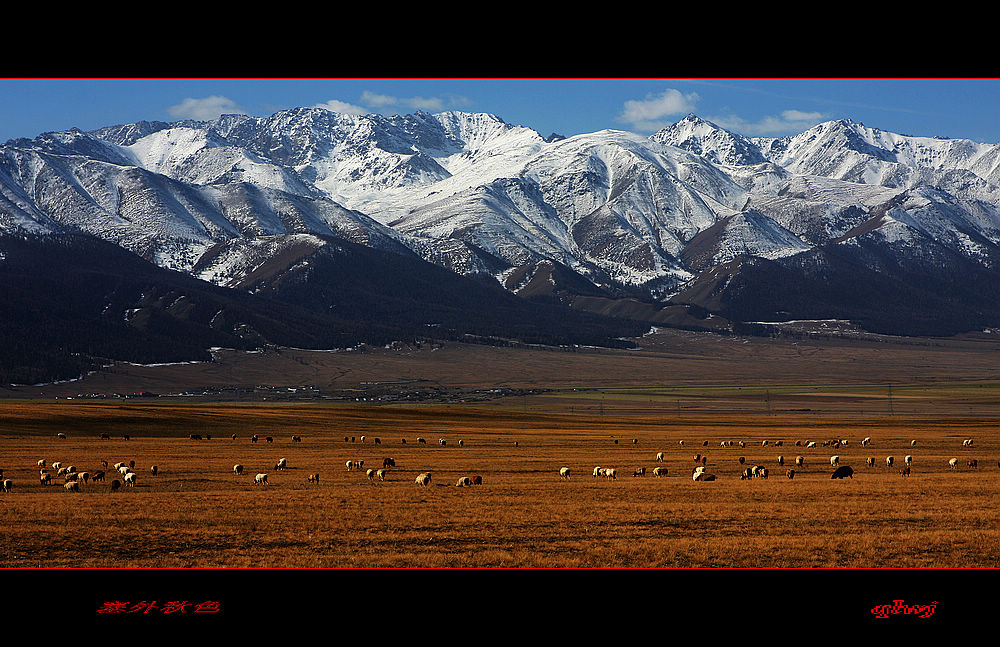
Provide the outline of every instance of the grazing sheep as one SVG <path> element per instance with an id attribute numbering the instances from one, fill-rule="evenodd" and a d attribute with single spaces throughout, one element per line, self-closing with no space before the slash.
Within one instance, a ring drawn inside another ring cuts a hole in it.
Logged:
<path id="1" fill-rule="evenodd" d="M 123 480 L 125 486 L 134 487 L 136 482 L 136 475 L 134 472 L 130 472 L 125 475 Z"/>
<path id="2" fill-rule="evenodd" d="M 633 473 L 633 477 L 640 476 L 640 477 L 644 476 L 646 472 L 646 468 L 644 467 L 640 467 L 635 469 Z"/>
<path id="3" fill-rule="evenodd" d="M 559 472 L 560 476 L 561 479 L 568 480 L 570 477 L 570 468 L 566 467 L 562 467 Z"/>
<path id="4" fill-rule="evenodd" d="M 71 465 L 66 468 L 68 473 L 75 473 L 77 472 L 77 468 L 76 467 Z"/>
<path id="5" fill-rule="evenodd" d="M 361 460 L 357 460 L 355 461 L 355 465 L 359 470 L 364 468 L 363 467 L 365 462 L 362 458 Z"/>
<path id="6" fill-rule="evenodd" d="M 78 480 L 78 475 L 75 473 L 67 473 L 65 476 L 64 480 L 65 482 L 76 481 Z"/>
<path id="7" fill-rule="evenodd" d="M 307 481 L 310 482 L 318 483 L 320 479 L 320 475 L 317 473 L 313 473 L 315 474 L 311 474 L 307 477 Z"/>
<path id="8" fill-rule="evenodd" d="M 617 480 L 617 472 L 616 468 L 604 468 L 604 474 L 605 478 Z"/>
<path id="9" fill-rule="evenodd" d="M 809 448 L 814 448 L 816 445 L 815 441 L 810 441 L 806 443 L 806 447 Z"/>
<path id="10" fill-rule="evenodd" d="M 456 483 L 456 487 L 467 487 L 471 486 L 471 478 L 467 477 L 461 477 Z"/>
<path id="11" fill-rule="evenodd" d="M 100 435 L 100 439 L 105 440 L 109 440 L 110 438 L 110 434 L 106 433 L 101 433 Z"/>
<path id="12" fill-rule="evenodd" d="M 134 460 L 130 460 L 129 462 L 129 466 L 130 468 L 134 468 L 135 466 L 135 462 Z M 71 471 L 75 471 L 75 468 L 71 468 Z"/>
<path id="13" fill-rule="evenodd" d="M 254 484 L 256 485 L 260 484 L 265 485 L 269 485 L 268 480 L 268 475 L 265 473 L 258 473 L 255 477 Z"/>
<path id="14" fill-rule="evenodd" d="M 158 466 L 156 465 L 152 465 L 150 469 L 152 475 L 155 476 L 158 474 Z"/>
<path id="15" fill-rule="evenodd" d="M 866 460 L 866 465 L 869 467 L 873 467 L 875 463 L 875 458 L 873 457 L 868 457 Z"/>
<path id="16" fill-rule="evenodd" d="M 740 456 L 738 459 L 738 462 L 742 465 L 743 463 L 744 465 L 746 460 L 744 456 Z"/>
<path id="17" fill-rule="evenodd" d="M 381 443 L 381 442 L 380 438 L 377 437 L 373 439 L 374 444 L 376 445 L 380 445 Z"/>
<path id="18" fill-rule="evenodd" d="M 99 481 L 104 482 L 105 480 L 105 471 L 96 471 L 91 478 L 92 481 L 97 482 Z"/>
<path id="19" fill-rule="evenodd" d="M 244 466 L 241 464 L 235 464 L 233 467 L 233 472 L 237 474 L 237 475 L 241 475 L 243 472 Z"/>
<path id="20" fill-rule="evenodd" d="M 652 473 L 654 477 L 658 477 L 667 475 L 668 469 L 664 467 L 655 467 Z"/>
<path id="21" fill-rule="evenodd" d="M 971 468 L 978 469 L 978 463 L 977 459 L 969 459 L 968 462 L 968 466 Z"/>
<path id="22" fill-rule="evenodd" d="M 471 477 L 472 479 L 472 484 L 475 485 L 482 485 L 482 477 L 479 475 L 475 475 Z"/>
<path id="23" fill-rule="evenodd" d="M 377 470 L 376 475 L 379 481 L 385 481 L 385 478 L 389 471 L 386 467 L 381 469 Z"/>
<path id="24" fill-rule="evenodd" d="M 704 471 L 705 470 L 704 466 L 698 466 L 693 473 L 692 477 L 694 481 L 712 481 L 716 480 L 716 476 L 713 474 L 709 474 Z"/>
<path id="25" fill-rule="evenodd" d="M 967 440 L 963 440 L 963 446 L 972 446 L 973 442 L 973 440 L 971 439 L 965 439 Z"/>
<path id="26" fill-rule="evenodd" d="M 67 491 L 76 492 L 80 492 L 79 482 L 74 481 L 64 483 L 64 489 Z"/>
<path id="27" fill-rule="evenodd" d="M 868 446 L 871 442 L 871 438 L 869 437 L 865 437 L 861 442 L 862 446 Z"/>
<path id="28" fill-rule="evenodd" d="M 911 465 L 913 459 L 912 455 L 907 455 L 905 456 L 904 457 L 904 464 L 907 466 Z"/>
<path id="29" fill-rule="evenodd" d="M 911 440 L 911 446 L 916 446 L 917 442 L 915 439 L 913 440 Z"/>
<path id="30" fill-rule="evenodd" d="M 63 466 L 64 467 L 60 467 L 57 471 L 57 476 L 62 476 L 68 473 L 67 467 Z"/>
<path id="31" fill-rule="evenodd" d="M 886 464 L 888 468 L 892 468 L 894 461 L 894 457 L 889 455 L 886 459 Z"/>
<path id="32" fill-rule="evenodd" d="M 752 479 L 754 475 L 752 467 L 748 467 L 741 473 L 740 480 L 747 480 Z"/>
<path id="33" fill-rule="evenodd" d="M 761 446 L 766 446 L 768 445 L 768 441 L 767 440 L 763 440 L 761 444 L 763 445 Z"/>
<path id="34" fill-rule="evenodd" d="M 4 479 L 0 484 L 0 488 L 4 492 L 10 492 L 13 486 L 13 481 L 10 479 Z"/>
<path id="35" fill-rule="evenodd" d="M 275 465 L 274 469 L 278 471 L 283 470 L 287 468 L 287 462 L 286 458 L 280 458 Z"/>
<path id="36" fill-rule="evenodd" d="M 258 441 L 258 436 L 255 434 L 251 436 L 251 443 L 257 443 Z"/>
<path id="37" fill-rule="evenodd" d="M 850 466 L 841 466 L 836 469 L 831 476 L 831 479 L 841 479 L 847 477 L 853 479 L 853 470 Z"/>
<path id="38" fill-rule="evenodd" d="M 360 437 L 360 442 L 363 443 L 365 442 L 367 436 L 363 435 L 361 436 Z"/>
<path id="39" fill-rule="evenodd" d="M 385 457 L 383 460 L 383 468 L 395 467 L 396 465 L 394 459 L 390 457 Z"/>
<path id="40" fill-rule="evenodd" d="M 907 465 L 899 471 L 902 476 L 909 476 L 911 472 L 911 469 L 909 465 Z"/>
<path id="41" fill-rule="evenodd" d="M 266 438 L 265 436 L 265 441 L 268 443 L 273 443 L 273 437 L 269 436 L 267 436 Z"/>
<path id="42" fill-rule="evenodd" d="M 41 473 L 40 476 L 40 483 L 42 486 L 51 485 L 51 475 L 47 473 Z"/>
<path id="43" fill-rule="evenodd" d="M 66 439 L 67 437 L 65 433 L 59 432 L 61 433 L 57 433 L 57 437 L 61 439 Z"/>
<path id="44" fill-rule="evenodd" d="M 232 440 L 236 440 L 237 438 L 237 436 L 234 432 L 231 437 Z"/>
<path id="45" fill-rule="evenodd" d="M 708 446 L 709 442 L 710 441 L 705 440 L 704 442 L 703 440 L 703 446 Z"/>
<path id="46" fill-rule="evenodd" d="M 78 478 L 82 480 L 85 483 L 89 482 L 90 478 L 90 474 L 87 472 L 81 472 Z"/>
<path id="47" fill-rule="evenodd" d="M 301 442 L 301 437 L 297 435 L 292 435 L 291 438 L 292 442 Z"/>
<path id="48" fill-rule="evenodd" d="M 45 467 L 45 462 L 47 462 L 43 459 L 39 460 L 38 460 L 36 464 L 39 468 L 41 468 Z"/>
<path id="49" fill-rule="evenodd" d="M 370 481 L 374 481 L 375 475 L 375 471 L 373 468 L 369 468 L 366 472 L 366 476 Z"/>
<path id="50" fill-rule="evenodd" d="M 777 458 L 778 465 L 783 467 L 784 463 L 784 457 L 781 455 L 780 454 Z"/>
<path id="51" fill-rule="evenodd" d="M 111 482 L 110 487 L 110 491 L 117 491 L 121 486 L 121 482 L 116 479 Z"/>
<path id="52" fill-rule="evenodd" d="M 793 479 L 795 474 L 795 470 L 793 469 L 790 469 L 786 470 L 786 477 L 789 479 Z"/>
<path id="53" fill-rule="evenodd" d="M 58 470 L 62 467 L 62 463 L 60 462 L 56 462 L 52 463 L 51 468 L 54 469 Z"/>
<path id="54" fill-rule="evenodd" d="M 121 471 L 120 470 L 125 464 L 124 462 L 121 462 L 114 464 L 113 468 L 117 471 Z"/>
<path id="55" fill-rule="evenodd" d="M 131 437 L 127 434 L 123 434 L 122 436 L 123 440 L 128 441 L 130 438 Z M 210 436 L 207 437 L 210 439 Z"/>
<path id="56" fill-rule="evenodd" d="M 949 466 L 953 469 L 957 468 L 958 460 L 957 458 L 951 458 L 948 462 Z"/>
<path id="57" fill-rule="evenodd" d="M 401 438 L 401 443 L 403 444 L 407 444 L 405 443 L 407 442 L 405 438 L 403 438 L 402 440 Z"/>
<path id="58" fill-rule="evenodd" d="M 439 445 L 444 446 L 446 445 L 446 440 L 442 438 L 439 438 Z"/>
<path id="59" fill-rule="evenodd" d="M 656 462 L 663 462 L 664 460 L 664 453 L 662 452 L 658 452 L 655 458 Z"/>
<path id="60" fill-rule="evenodd" d="M 600 466 L 596 466 L 593 471 L 593 476 L 596 477 L 600 476 L 602 473 L 602 469 Z"/>
<path id="61" fill-rule="evenodd" d="M 199 434 L 190 434 L 189 437 L 190 440 L 202 440 L 202 436 Z"/>
<path id="62" fill-rule="evenodd" d="M 354 465 L 354 461 L 350 460 L 346 461 L 346 466 L 348 471 L 353 471 Z"/>
<path id="63" fill-rule="evenodd" d="M 425 486 L 429 485 L 431 478 L 431 473 L 426 472 L 418 475 L 415 480 L 416 485 Z"/>
<path id="64" fill-rule="evenodd" d="M 839 455 L 833 455 L 835 456 L 831 456 L 830 461 L 831 466 L 837 467 L 839 464 Z"/>
<path id="65" fill-rule="evenodd" d="M 679 440 L 679 445 L 683 446 L 685 443 L 685 441 L 683 440 Z"/>
<path id="66" fill-rule="evenodd" d="M 804 466 L 804 456 L 800 455 L 796 457 L 795 462 L 796 467 L 801 468 Z"/>
<path id="67" fill-rule="evenodd" d="M 420 444 L 426 444 L 426 440 L 425 439 L 421 437 L 417 437 L 417 442 Z"/>

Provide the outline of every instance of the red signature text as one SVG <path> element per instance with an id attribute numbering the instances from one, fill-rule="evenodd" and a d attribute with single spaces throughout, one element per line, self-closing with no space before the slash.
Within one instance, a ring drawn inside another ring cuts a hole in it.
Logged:
<path id="1" fill-rule="evenodd" d="M 183 601 L 178 600 L 159 602 L 154 600 L 132 601 L 105 601 L 95 612 L 99 614 L 112 614 L 143 615 L 152 613 L 161 615 L 215 613 L 220 613 L 221 606 L 218 601 L 208 600 L 199 602 Z"/>
<path id="2" fill-rule="evenodd" d="M 933 615 L 936 610 L 937 602 L 935 601 L 928 605 L 907 605 L 901 600 L 894 600 L 892 604 L 887 604 L 879 605 L 871 609 L 871 613 L 876 617 L 881 618 L 887 618 L 893 615 L 906 614 L 915 615 L 920 618 L 927 618 Z"/>

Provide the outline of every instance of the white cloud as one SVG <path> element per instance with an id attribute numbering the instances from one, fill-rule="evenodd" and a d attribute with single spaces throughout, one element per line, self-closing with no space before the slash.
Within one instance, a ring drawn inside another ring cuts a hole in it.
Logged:
<path id="1" fill-rule="evenodd" d="M 710 121 L 728 130 L 741 133 L 746 136 L 777 137 L 788 135 L 797 134 L 829 118 L 828 116 L 818 112 L 807 112 L 796 110 L 785 110 L 778 116 L 766 116 L 755 122 L 748 121 L 735 115 L 716 117 L 705 117 Z"/>
<path id="2" fill-rule="evenodd" d="M 673 122 L 672 117 L 694 112 L 696 103 L 700 98 L 695 92 L 686 95 L 675 89 L 668 89 L 658 95 L 648 94 L 644 100 L 630 100 L 625 102 L 623 112 L 617 117 L 618 121 L 629 124 L 631 128 L 640 132 L 654 132 Z"/>
<path id="3" fill-rule="evenodd" d="M 449 107 L 453 108 L 467 105 L 471 102 L 465 97 L 458 95 L 450 95 L 443 97 L 423 97 L 417 96 L 405 98 L 379 94 L 368 91 L 362 93 L 361 102 L 375 111 L 397 106 L 410 110 L 422 110 L 430 112 L 442 111 Z"/>
<path id="4" fill-rule="evenodd" d="M 369 110 L 363 107 L 334 99 L 327 101 L 327 102 L 315 105 L 314 107 L 328 110 L 340 114 L 359 115 L 371 113 Z"/>
<path id="5" fill-rule="evenodd" d="M 210 96 L 203 98 L 186 98 L 180 103 L 167 109 L 168 113 L 177 119 L 191 119 L 203 121 L 213 120 L 224 114 L 248 114 L 231 100 L 222 96 Z"/>

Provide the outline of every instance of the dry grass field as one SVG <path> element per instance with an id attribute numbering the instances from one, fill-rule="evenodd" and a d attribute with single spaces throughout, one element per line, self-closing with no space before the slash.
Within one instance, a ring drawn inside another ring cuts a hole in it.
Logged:
<path id="1" fill-rule="evenodd" d="M 979 568 L 1000 566 L 1000 428 L 985 403 L 968 416 L 966 401 L 935 415 L 796 412 L 693 414 L 667 408 L 663 414 L 636 413 L 627 396 L 649 401 L 650 393 L 603 393 L 601 413 L 583 408 L 586 399 L 571 391 L 477 405 L 371 406 L 334 404 L 168 403 L 157 401 L 0 401 L 0 468 L 14 488 L 0 495 L 0 519 L 6 535 L 0 547 L 0 567 L 149 568 L 450 568 L 454 567 L 627 568 L 689 567 L 810 568 Z M 42 487 L 36 462 L 41 459 L 94 473 L 108 463 L 135 461 L 137 486 L 110 492 L 111 468 L 105 483 L 86 483 L 78 493 L 64 491 L 61 476 Z M 385 456 L 396 460 L 383 483 L 345 466 L 350 459 L 379 469 Z M 694 482 L 691 477 L 695 454 L 705 455 L 715 482 Z M 854 479 L 832 480 L 831 454 L 855 469 Z M 740 480 L 742 470 L 753 463 L 769 467 L 769 479 Z M 913 400 L 958 402 L 953 394 L 924 389 Z M 800 454 L 806 462 L 790 481 L 777 461 L 781 454 L 788 465 Z M 594 466 L 617 468 L 617 480 L 593 477 Z M 458 478 L 479 474 L 483 485 L 456 488 Z M 721 410 L 729 411 L 733 392 L 714 393 Z M 912 475 L 903 478 L 899 470 L 907 453 L 913 456 Z M 413 480 L 421 471 L 433 474 L 431 486 L 419 487 Z M 268 473 L 268 486 L 253 484 L 257 472 Z M 833 438 L 849 441 L 838 449 L 822 445 Z M 287 458 L 288 470 L 273 469 L 279 458 Z M 657 465 L 668 468 L 667 476 L 653 477 Z M 973 399 L 983 388 L 975 385 L 965 394 Z M 572 471 L 568 481 L 558 475 L 564 465 Z M 236 462 L 245 465 L 243 476 L 232 473 Z M 894 469 L 885 466 L 887 455 L 896 457 Z M 189 433 L 212 439 L 190 440 Z"/>

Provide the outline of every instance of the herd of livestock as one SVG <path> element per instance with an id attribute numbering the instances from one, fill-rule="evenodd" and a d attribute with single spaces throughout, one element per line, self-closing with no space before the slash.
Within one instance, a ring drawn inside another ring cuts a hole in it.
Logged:
<path id="1" fill-rule="evenodd" d="M 35 466 L 39 472 L 39 484 L 45 487 L 53 484 L 53 473 L 63 479 L 63 488 L 70 492 L 80 492 L 83 487 L 91 483 L 108 483 L 112 493 L 126 487 L 135 487 L 137 482 L 136 461 L 119 462 L 112 465 L 106 460 L 101 460 L 101 468 L 89 471 L 58 461 L 47 464 L 46 459 L 39 459 Z M 386 481 L 391 470 L 397 466 L 393 457 L 384 457 L 380 467 L 365 468 L 365 461 L 360 459 L 348 460 L 345 465 L 347 471 L 363 472 L 369 481 Z M 690 475 L 693 481 L 716 481 L 718 476 L 707 471 L 708 454 L 696 453 Z M 758 464 L 748 465 L 743 455 L 736 460 L 743 469 L 739 476 L 740 480 L 768 478 L 770 470 L 766 465 Z M 789 461 L 782 455 L 776 455 L 775 462 L 789 480 L 795 477 L 796 471 L 804 468 L 805 456 L 797 455 Z M 853 478 L 855 471 L 850 465 L 840 465 L 840 455 L 833 454 L 828 461 L 832 468 L 831 479 Z M 617 480 L 618 468 L 597 466 L 592 471 L 593 477 Z M 468 487 L 484 483 L 480 474 L 459 477 L 455 487 Z M 418 487 L 431 485 L 431 472 L 423 471 L 413 480 Z M 13 480 L 5 477 L 0 467 L 0 491 L 10 493 L 14 486 Z M 913 454 L 906 454 L 899 472 L 903 476 L 910 476 Z M 836 439 L 825 441 L 822 445 L 836 450 L 849 444 L 849 440 Z M 268 472 L 257 472 L 251 484 L 269 486 Z M 724 448 L 747 447 L 746 441 L 721 441 L 720 446 Z M 650 473 L 655 477 L 668 476 L 668 469 L 663 466 L 654 466 Z M 280 458 L 274 463 L 273 471 L 288 470 L 287 458 Z M 572 471 L 570 467 L 564 466 L 558 469 L 559 479 L 570 480 Z M 811 449 L 820 446 L 816 441 L 796 441 L 795 446 Z M 309 483 L 320 483 L 320 473 L 310 472 L 306 478 Z M 646 476 L 647 468 L 643 466 L 632 470 L 632 477 Z M 895 457 L 890 455 L 884 458 L 885 468 L 894 469 Z M 958 469 L 960 461 L 956 456 L 948 460 L 948 467 L 953 470 Z M 784 442 L 763 440 L 761 446 L 783 447 Z M 211 440 L 211 435 L 190 434 L 189 440 Z M 978 459 L 969 457 L 965 463 L 969 468 L 978 469 Z M 244 475 L 244 465 L 236 463 L 231 470 L 237 475 Z M 874 468 L 879 461 L 874 457 L 867 457 L 865 467 Z M 974 443 L 971 438 L 962 441 L 962 448 L 971 449 Z M 148 471 L 154 478 L 161 470 L 154 463 Z M 866 448 L 872 445 L 871 437 L 865 437 L 859 444 Z M 662 463 L 665 459 L 665 452 L 655 454 L 655 462 Z M 291 443 L 302 443 L 301 435 L 292 435 Z M 382 445 L 378 437 L 371 440 L 374 446 Z M 425 438 L 417 437 L 417 444 L 427 444 Z M 344 437 L 344 442 L 354 442 L 357 437 Z M 441 437 L 437 443 L 444 447 L 448 442 Z M 256 434 L 250 438 L 251 443 L 257 443 L 259 438 Z M 267 436 L 264 442 L 273 443 L 275 438 Z M 916 447 L 917 441 L 912 439 L 909 446 Z M 710 443 L 706 440 L 701 443 L 703 447 L 708 447 Z M 109 439 L 109 434 L 101 434 L 101 439 Z M 366 443 L 366 436 L 360 436 L 361 443 Z M 60 432 L 57 437 L 65 439 L 66 435 Z M 129 440 L 129 435 L 123 435 L 123 440 Z M 464 441 L 460 440 L 457 445 L 464 446 Z M 686 441 L 680 440 L 679 445 L 684 446 Z M 238 437 L 233 433 L 232 441 Z"/>

